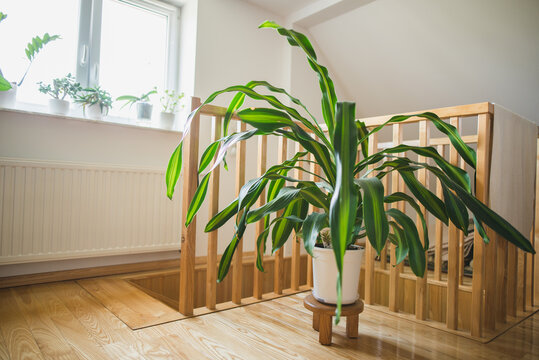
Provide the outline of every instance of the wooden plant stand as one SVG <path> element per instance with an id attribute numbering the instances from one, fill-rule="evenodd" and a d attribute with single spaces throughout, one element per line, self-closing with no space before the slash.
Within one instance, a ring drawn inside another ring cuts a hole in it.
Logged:
<path id="1" fill-rule="evenodd" d="M 336 306 L 322 303 L 315 299 L 313 295 L 311 294 L 304 298 L 304 307 L 313 312 L 313 329 L 319 332 L 319 342 L 323 345 L 331 345 L 332 339 L 332 319 L 335 314 Z M 341 316 L 346 317 L 346 335 L 350 338 L 358 338 L 358 323 L 359 315 L 364 309 L 364 302 L 360 299 L 353 304 L 342 306 Z"/>

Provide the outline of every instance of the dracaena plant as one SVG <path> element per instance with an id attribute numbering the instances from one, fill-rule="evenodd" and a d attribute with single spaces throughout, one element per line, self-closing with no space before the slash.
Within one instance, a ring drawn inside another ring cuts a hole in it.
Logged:
<path id="1" fill-rule="evenodd" d="M 476 198 L 467 172 L 449 163 L 432 147 L 399 145 L 373 153 L 368 152 L 369 136 L 381 130 L 385 125 L 401 122 L 413 116 L 429 120 L 446 136 L 465 162 L 475 169 L 476 163 L 476 152 L 465 144 L 454 127 L 430 112 L 406 116 L 395 116 L 382 125 L 368 130 L 364 123 L 355 119 L 355 103 L 337 101 L 333 83 L 326 68 L 319 63 L 315 52 L 308 38 L 303 34 L 268 21 L 259 27 L 273 29 L 286 38 L 290 45 L 301 48 L 307 57 L 307 62 L 318 78 L 322 96 L 321 100 L 323 123 L 314 118 L 304 105 L 285 90 L 274 86 L 265 81 L 253 81 L 214 92 L 201 106 L 211 102 L 222 93 L 235 93 L 224 116 L 222 137 L 207 147 L 201 158 L 198 170 L 199 184 L 186 215 L 186 227 L 190 224 L 204 200 L 212 171 L 224 161 L 228 150 L 237 143 L 258 136 L 269 135 L 281 137 L 299 143 L 305 151 L 298 152 L 291 158 L 268 169 L 262 176 L 247 181 L 236 199 L 210 219 L 205 228 L 206 232 L 215 231 L 235 216 L 235 230 L 219 264 L 218 281 L 222 280 L 228 272 L 233 254 L 248 225 L 263 220 L 265 229 L 257 240 L 257 249 L 264 248 L 271 231 L 272 253 L 282 247 L 289 238 L 292 231 L 301 232 L 305 248 L 310 255 L 321 230 L 328 227 L 338 270 L 337 289 L 337 322 L 340 316 L 343 258 L 347 247 L 359 237 L 366 237 L 379 255 L 389 241 L 396 245 L 398 263 L 408 257 L 411 269 L 418 276 L 424 276 L 426 264 L 425 252 L 429 245 L 427 226 L 419 205 L 446 224 L 450 222 L 468 234 L 469 210 L 472 214 L 476 227 L 487 243 L 486 225 L 523 250 L 534 253 L 532 245 L 518 230 Z M 188 116 L 184 128 L 183 137 L 170 159 L 166 174 L 167 194 L 171 199 L 181 170 L 183 138 L 188 134 L 191 122 L 201 107 Z M 385 196 L 381 178 L 395 171 L 400 174 L 413 197 L 403 192 L 394 192 Z M 440 179 L 444 196 L 440 199 L 417 180 L 415 172 L 424 169 Z M 384 203 L 407 202 L 416 211 L 420 220 L 417 225 L 407 214 L 394 208 L 385 210 Z M 233 115 L 241 121 L 251 126 L 251 130 L 229 133 L 229 126 Z M 288 174 L 292 169 L 315 176 L 315 181 L 297 179 Z M 433 160 L 435 165 L 413 160 L 400 154 L 410 152 Z M 321 176 L 309 172 L 310 154 L 321 170 Z M 267 188 L 266 204 L 256 209 L 255 205 L 264 188 Z M 245 97 L 258 101 L 263 106 L 242 108 Z M 258 251 L 256 266 L 262 271 L 261 255 Z M 286 97 L 292 105 L 281 102 L 275 95 Z M 314 205 L 320 211 L 309 213 L 309 205 Z M 417 226 L 422 228 L 423 239 L 419 234 Z M 375 165 L 375 169 L 367 170 L 369 165 Z"/>

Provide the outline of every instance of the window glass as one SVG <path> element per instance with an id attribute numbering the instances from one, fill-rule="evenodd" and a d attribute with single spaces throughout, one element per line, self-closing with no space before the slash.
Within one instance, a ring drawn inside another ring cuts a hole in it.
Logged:
<path id="1" fill-rule="evenodd" d="M 104 0 L 103 5 L 99 82 L 102 88 L 110 92 L 114 98 L 124 95 L 132 95 L 139 96 L 150 91 L 156 86 L 160 89 L 164 89 L 166 84 L 168 41 L 168 16 L 122 1 Z M 111 112 L 112 115 L 133 116 L 135 108 L 126 107 L 121 111 L 121 104 L 115 103 Z M 156 95 L 149 99 L 155 104 L 159 103 Z"/>
<path id="2" fill-rule="evenodd" d="M 75 74 L 77 53 L 79 8 L 79 1 L 73 0 L 1 0 L 0 5 L 0 11 L 8 15 L 6 19 L 0 24 L 0 43 L 2 47 L 0 54 L 0 68 L 8 81 L 19 82 L 28 67 L 28 61 L 25 54 L 25 49 L 28 43 L 36 35 L 42 38 L 45 33 L 60 35 L 62 39 L 50 43 L 44 47 L 36 57 L 22 85 L 18 90 L 17 100 L 21 102 L 45 103 L 49 97 L 38 92 L 38 81 L 51 82 L 53 78 L 63 77 L 69 73 Z"/>

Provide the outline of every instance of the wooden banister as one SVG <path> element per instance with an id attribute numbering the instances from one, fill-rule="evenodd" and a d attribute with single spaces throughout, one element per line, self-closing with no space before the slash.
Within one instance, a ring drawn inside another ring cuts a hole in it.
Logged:
<path id="1" fill-rule="evenodd" d="M 434 268 L 427 269 L 424 277 L 417 278 L 403 262 L 396 266 L 395 246 L 390 243 L 378 259 L 368 239 L 365 244 L 364 279 L 364 296 L 366 304 L 385 304 L 390 312 L 408 313 L 419 321 L 439 321 L 453 333 L 462 333 L 465 328 L 469 336 L 478 338 L 519 316 L 533 305 L 534 275 L 534 258 L 525 254 L 487 229 L 492 244 L 486 246 L 476 230 L 473 241 L 473 276 L 471 283 L 465 269 L 464 254 L 465 242 L 464 233 L 451 224 L 447 227 L 438 219 L 434 219 L 435 226 L 434 255 Z M 205 309 L 195 309 L 196 315 L 304 290 L 303 283 L 312 286 L 312 264 L 310 256 L 306 266 L 302 266 L 301 245 L 296 233 L 291 243 L 293 256 L 285 258 L 283 247 L 276 252 L 273 259 L 266 257 L 266 263 L 273 263 L 273 294 L 264 293 L 264 284 L 271 280 L 255 268 L 253 276 L 253 298 L 243 298 L 242 289 L 250 287 L 250 274 L 243 274 L 243 241 L 255 241 L 264 230 L 264 223 L 261 219 L 255 226 L 255 239 L 240 239 L 232 264 L 232 303 L 216 304 L 216 291 L 217 263 L 220 256 L 217 251 L 218 231 L 208 233 L 207 271 L 205 281 Z M 477 134 L 460 135 L 465 143 L 477 146 L 477 158 L 475 195 L 488 206 L 493 118 L 493 104 L 482 103 L 429 110 L 460 130 L 464 121 L 477 121 Z M 401 144 L 436 147 L 438 153 L 452 164 L 466 170 L 470 168 L 459 155 L 447 137 L 431 137 L 429 120 L 414 117 L 403 122 L 391 124 L 392 137 L 390 142 L 380 142 L 384 135 L 370 134 L 369 153 Z M 202 124 L 209 126 L 206 118 L 211 118 L 211 142 L 222 137 L 222 122 L 227 108 L 205 104 L 195 117 L 184 144 L 184 169 L 182 206 L 184 219 L 191 199 L 197 187 L 198 148 L 201 134 L 210 132 L 199 130 Z M 193 315 L 195 250 L 197 238 L 195 217 L 188 229 L 182 226 L 179 311 L 186 315 Z M 241 142 L 236 145 L 235 189 L 237 194 L 245 182 L 246 143 Z M 209 203 L 208 215 L 212 218 L 219 210 L 220 173 L 217 167 L 211 177 L 208 189 Z M 268 137 L 259 135 L 256 174 L 260 177 L 271 164 L 268 164 Z M 381 180 L 386 194 L 405 190 L 405 183 L 396 170 Z M 445 196 L 440 180 L 430 182 L 425 169 L 417 171 L 418 180 L 441 199 Z M 277 160 L 280 164 L 287 159 L 287 139 L 278 137 Z M 410 123 L 419 123 L 416 139 L 403 139 L 403 129 Z M 371 129 L 390 119 L 392 115 L 361 119 Z M 306 176 L 296 169 L 294 177 L 319 181 L 315 175 Z M 238 126 L 238 131 L 244 131 L 247 127 L 234 115 L 231 120 Z M 406 212 L 405 202 L 385 204 Z M 320 174 L 322 169 L 311 162 L 308 166 L 313 173 Z M 263 206 L 266 197 L 263 192 L 255 206 Z M 194 97 L 190 107 L 195 110 L 201 103 Z M 417 215 L 419 235 L 423 239 L 421 220 Z M 443 288 L 445 293 L 433 291 L 432 286 Z M 421 205 L 421 210 L 428 224 L 427 211 Z M 429 160 L 418 155 L 419 163 Z M 254 250 L 262 253 L 263 244 Z M 411 153 L 397 154 L 413 158 Z M 310 205 L 310 212 L 319 210 Z M 442 256 L 446 244 L 448 253 Z M 389 250 L 390 265 L 386 264 Z M 373 169 L 377 164 L 371 164 L 368 169 Z M 297 144 L 295 151 L 303 150 Z M 285 270 L 285 261 L 291 266 Z"/>
<path id="2" fill-rule="evenodd" d="M 198 156 L 200 121 L 200 115 L 193 117 L 190 131 L 185 139 L 183 147 L 184 157 L 184 179 L 182 195 L 182 214 L 181 247 L 180 277 L 179 292 L 179 312 L 185 315 L 193 315 L 194 299 L 195 290 L 194 286 L 195 252 L 197 236 L 196 231 L 196 218 L 193 219 L 189 227 L 185 226 L 186 217 L 191 200 L 195 194 L 198 182 Z M 193 97 L 191 100 L 191 109 L 196 109 L 200 104 L 200 99 Z"/>

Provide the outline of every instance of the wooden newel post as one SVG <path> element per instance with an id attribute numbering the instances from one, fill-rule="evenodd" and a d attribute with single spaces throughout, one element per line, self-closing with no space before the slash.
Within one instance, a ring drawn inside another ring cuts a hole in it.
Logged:
<path id="1" fill-rule="evenodd" d="M 197 188 L 198 166 L 198 153 L 200 120 L 200 116 L 198 114 L 192 119 L 191 128 L 184 141 L 183 148 L 183 167 L 182 171 L 184 178 L 182 193 L 182 218 L 180 268 L 179 301 L 179 312 L 185 315 L 193 315 L 195 288 L 194 284 L 195 276 L 196 221 L 196 216 L 192 221 L 189 227 L 185 227 L 186 216 L 190 202 L 194 195 Z M 199 98 L 191 97 L 191 110 L 196 109 L 201 103 Z"/>

